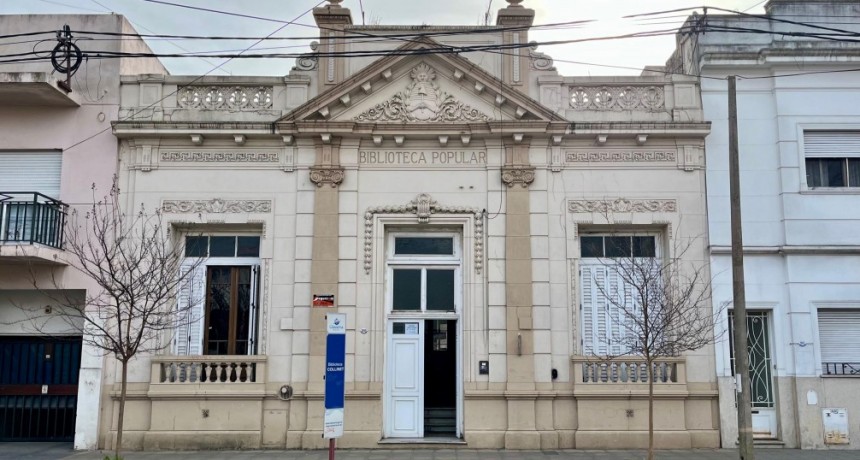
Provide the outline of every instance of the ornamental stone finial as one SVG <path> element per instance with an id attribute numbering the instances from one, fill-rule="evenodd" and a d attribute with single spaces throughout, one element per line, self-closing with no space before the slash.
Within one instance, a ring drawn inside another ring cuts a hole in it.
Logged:
<path id="1" fill-rule="evenodd" d="M 339 7 L 340 3 L 342 3 L 343 0 L 328 0 L 331 6 Z M 521 1 L 523 0 L 519 0 Z"/>
<path id="2" fill-rule="evenodd" d="M 524 1 L 522 0 L 507 0 L 511 8 L 523 8 L 522 4 L 521 6 L 520 4 Z"/>

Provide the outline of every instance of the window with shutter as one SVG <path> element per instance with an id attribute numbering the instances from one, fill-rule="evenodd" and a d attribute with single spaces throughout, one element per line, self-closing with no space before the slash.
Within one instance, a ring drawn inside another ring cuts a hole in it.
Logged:
<path id="1" fill-rule="evenodd" d="M 860 187 L 860 131 L 814 130 L 806 130 L 804 134 L 804 150 L 807 186 L 811 188 L 826 187 Z"/>
<path id="2" fill-rule="evenodd" d="M 617 268 L 624 259 L 639 258 L 653 259 L 657 256 L 656 236 L 652 235 L 641 236 L 623 235 L 583 235 L 580 239 L 581 244 L 580 285 L 582 335 L 581 344 L 583 354 L 600 356 L 628 354 L 635 350 L 635 327 L 632 323 L 631 315 L 641 314 L 633 285 L 623 279 Z"/>
<path id="3" fill-rule="evenodd" d="M 852 309 L 848 310 L 818 310 L 819 339 L 822 364 L 822 371 L 824 375 L 849 375 L 860 376 L 860 309 Z"/>
<path id="4" fill-rule="evenodd" d="M 177 329 L 174 335 L 174 353 L 178 355 L 213 355 L 256 354 L 258 349 L 258 326 L 261 272 L 259 262 L 260 236 L 220 236 L 187 236 L 185 246 L 186 261 L 182 267 L 183 273 L 193 270 L 182 285 L 178 297 Z M 201 263 L 196 263 L 202 258 L 206 259 Z"/>

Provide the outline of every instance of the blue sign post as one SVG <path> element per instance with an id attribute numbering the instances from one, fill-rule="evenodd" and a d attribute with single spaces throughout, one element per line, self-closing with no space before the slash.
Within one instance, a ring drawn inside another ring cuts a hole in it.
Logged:
<path id="1" fill-rule="evenodd" d="M 326 319 L 327 326 L 326 349 L 325 388 L 324 405 L 325 409 L 323 438 L 330 439 L 329 452 L 329 458 L 334 459 L 335 438 L 340 438 L 343 434 L 345 387 L 344 389 L 345 361 L 346 314 L 327 314 Z"/>

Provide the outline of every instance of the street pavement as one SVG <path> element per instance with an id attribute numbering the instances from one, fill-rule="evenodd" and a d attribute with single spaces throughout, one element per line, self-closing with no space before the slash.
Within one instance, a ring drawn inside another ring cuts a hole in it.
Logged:
<path id="1" fill-rule="evenodd" d="M 336 460 L 552 460 L 638 460 L 646 458 L 643 451 L 628 450 L 610 451 L 578 450 L 543 451 L 513 451 L 491 450 L 449 449 L 380 449 L 376 450 L 339 450 L 336 454 Z M 125 460 L 313 460 L 328 460 L 328 452 L 323 450 L 315 451 L 264 451 L 126 452 L 123 456 Z M 107 452 L 75 452 L 68 443 L 0 443 L 0 459 L 43 460 L 69 459 L 74 460 L 103 460 Z M 860 451 L 840 450 L 821 450 L 817 451 L 767 448 L 756 449 L 756 460 L 860 460 Z M 659 460 L 734 460 L 739 459 L 737 449 L 701 449 L 697 450 L 681 450 L 659 451 L 655 457 Z"/>

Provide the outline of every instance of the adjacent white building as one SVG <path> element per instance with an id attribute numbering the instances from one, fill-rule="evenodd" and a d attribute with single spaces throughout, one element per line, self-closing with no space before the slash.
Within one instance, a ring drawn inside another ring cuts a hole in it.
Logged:
<path id="1" fill-rule="evenodd" d="M 706 141 L 708 215 L 714 307 L 729 305 L 732 298 L 730 251 L 727 97 L 726 75 L 738 75 L 738 105 L 745 270 L 753 393 L 753 423 L 757 438 L 789 447 L 814 448 L 843 446 L 860 447 L 860 399 L 860 262 L 860 80 L 856 71 L 860 62 L 860 44 L 837 36 L 860 31 L 854 19 L 860 14 L 860 3 L 847 1 L 770 0 L 764 16 L 712 15 L 690 17 L 687 27 L 707 27 L 707 33 L 686 33 L 678 35 L 678 49 L 667 64 L 669 72 L 701 74 L 703 110 L 713 129 Z M 732 447 L 738 435 L 729 340 L 725 340 L 716 350 L 719 385 L 722 446 Z"/>

